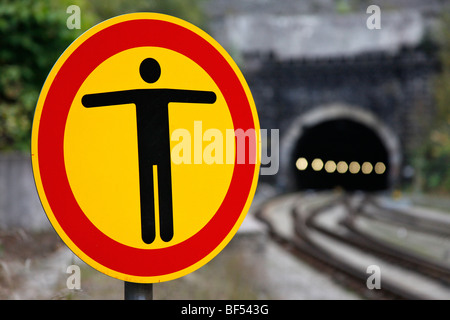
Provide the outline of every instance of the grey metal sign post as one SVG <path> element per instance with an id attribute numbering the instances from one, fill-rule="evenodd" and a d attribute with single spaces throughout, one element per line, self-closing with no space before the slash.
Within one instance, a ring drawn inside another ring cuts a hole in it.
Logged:
<path id="1" fill-rule="evenodd" d="M 127 300 L 153 300 L 153 284 L 151 283 L 142 283 L 124 282 L 124 299 Z"/>

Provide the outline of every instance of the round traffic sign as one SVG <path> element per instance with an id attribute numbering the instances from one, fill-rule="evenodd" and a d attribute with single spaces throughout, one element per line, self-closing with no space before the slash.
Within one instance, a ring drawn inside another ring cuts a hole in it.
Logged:
<path id="1" fill-rule="evenodd" d="M 89 265 L 106 274 L 125 281 L 151 283 L 174 279 L 200 268 L 223 249 L 239 228 L 251 203 L 256 187 L 259 170 L 259 125 L 256 109 L 249 89 L 241 72 L 226 51 L 211 37 L 193 25 L 174 17 L 151 13 L 136 13 L 120 16 L 103 22 L 84 33 L 68 47 L 53 67 L 44 85 L 37 104 L 32 131 L 32 161 L 37 190 L 46 213 L 52 225 L 70 249 Z"/>

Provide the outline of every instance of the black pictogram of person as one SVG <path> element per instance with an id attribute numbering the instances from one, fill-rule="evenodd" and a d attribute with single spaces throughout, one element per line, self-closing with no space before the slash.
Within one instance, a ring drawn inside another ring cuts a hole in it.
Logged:
<path id="1" fill-rule="evenodd" d="M 157 166 L 158 199 L 159 205 L 160 236 L 163 241 L 167 242 L 171 240 L 174 234 L 173 217 L 172 187 L 170 146 L 169 115 L 168 105 L 172 102 L 183 103 L 194 103 L 213 104 L 216 100 L 216 94 L 211 91 L 150 88 L 87 94 L 82 97 L 82 103 L 85 108 L 100 107 L 134 103 L 136 110 L 138 152 L 141 222 L 141 236 L 143 241 L 148 244 L 152 243 L 156 237 L 154 191 L 153 166 Z M 147 58 L 142 61 L 139 68 L 141 78 L 148 83 L 154 83 L 160 78 L 161 68 L 158 62 L 152 58 Z"/>

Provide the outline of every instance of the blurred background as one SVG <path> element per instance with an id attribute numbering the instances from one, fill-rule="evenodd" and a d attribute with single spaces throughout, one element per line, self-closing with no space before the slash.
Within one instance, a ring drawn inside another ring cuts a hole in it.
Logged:
<path id="1" fill-rule="evenodd" d="M 29 151 L 33 114 L 42 85 L 55 62 L 74 39 L 99 22 L 121 14 L 144 11 L 165 13 L 187 20 L 212 35 L 230 54 L 241 69 L 251 89 L 258 111 L 261 127 L 269 132 L 266 144 L 272 159 L 279 152 L 279 169 L 275 175 L 261 175 L 255 199 L 250 212 L 238 234 L 220 255 L 203 268 L 183 278 L 155 286 L 155 299 L 358 299 L 450 298 L 450 49 L 450 0 L 382 0 L 378 1 L 352 0 L 138 0 L 80 1 L 72 0 L 1 0 L 0 5 L 0 299 L 123 299 L 123 283 L 101 274 L 79 261 L 60 241 L 49 224 L 35 191 Z M 82 265 L 81 290 L 68 290 L 66 267 L 72 264 Z M 80 6 L 81 29 L 68 29 L 69 5 Z M 366 271 L 371 264 L 381 268 L 381 289 L 368 287 L 377 284 L 377 274 Z M 279 129 L 279 142 L 271 139 L 271 129 Z M 376 11 L 367 10 L 371 4 L 380 7 L 379 17 Z M 380 28 L 371 28 L 378 21 Z"/>

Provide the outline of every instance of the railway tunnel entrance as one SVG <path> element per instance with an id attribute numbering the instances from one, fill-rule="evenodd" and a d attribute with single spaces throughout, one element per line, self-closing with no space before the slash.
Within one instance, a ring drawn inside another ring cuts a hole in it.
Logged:
<path id="1" fill-rule="evenodd" d="M 319 108 L 303 116 L 291 126 L 296 126 L 288 136 L 290 136 L 290 143 L 288 161 L 289 182 L 292 190 L 315 190 L 332 189 L 338 187 L 348 191 L 360 190 L 365 191 L 378 191 L 387 189 L 392 186 L 399 170 L 400 156 L 399 146 L 395 135 L 379 120 L 372 114 L 359 108 L 344 106 L 334 106 L 323 108 Z"/>
<path id="2" fill-rule="evenodd" d="M 294 158 L 291 163 L 296 166 L 296 185 L 298 189 L 329 189 L 339 186 L 346 190 L 382 190 L 388 188 L 388 181 L 389 163 L 387 151 L 379 137 L 372 130 L 358 122 L 342 118 L 323 122 L 311 128 L 307 128 L 295 147 Z"/>

